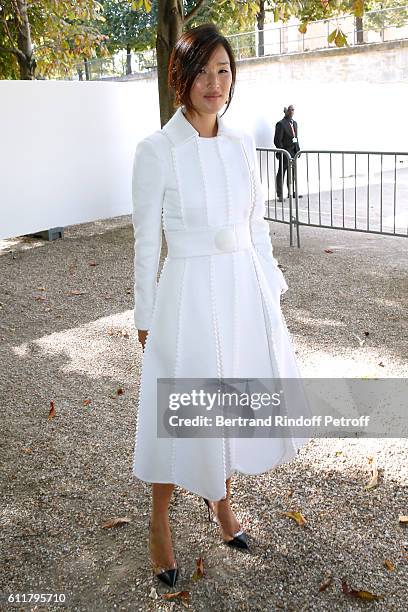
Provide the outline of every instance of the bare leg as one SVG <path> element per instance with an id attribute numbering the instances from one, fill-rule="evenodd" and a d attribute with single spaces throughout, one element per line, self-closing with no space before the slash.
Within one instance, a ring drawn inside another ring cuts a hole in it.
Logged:
<path id="1" fill-rule="evenodd" d="M 227 497 L 215 502 L 211 502 L 223 533 L 223 537 L 226 541 L 232 539 L 234 534 L 238 532 L 241 528 L 240 524 L 233 512 L 230 506 L 230 482 L 231 478 L 226 480 Z"/>
<path id="2" fill-rule="evenodd" d="M 174 488 L 174 484 L 152 483 L 152 510 L 150 528 L 150 537 L 149 548 L 152 562 L 164 570 L 176 567 L 172 543 L 171 533 L 168 514 L 168 506 Z"/>

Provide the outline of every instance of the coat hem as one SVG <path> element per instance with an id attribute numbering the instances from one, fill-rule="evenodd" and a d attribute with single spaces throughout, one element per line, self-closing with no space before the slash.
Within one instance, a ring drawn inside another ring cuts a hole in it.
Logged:
<path id="1" fill-rule="evenodd" d="M 238 467 L 232 469 L 225 479 L 226 480 L 230 478 L 235 474 L 239 474 L 251 476 L 254 476 L 266 473 L 281 465 L 288 463 L 298 455 L 299 450 L 309 442 L 312 438 L 309 438 L 302 443 L 293 453 L 286 453 L 281 456 L 278 461 L 269 467 L 265 467 L 258 471 L 247 471 Z M 195 494 L 203 498 L 204 496 L 203 492 L 195 488 L 188 486 L 179 479 L 168 480 L 157 480 L 159 479 L 151 480 L 151 479 L 138 476 L 135 472 L 132 472 L 133 479 L 137 479 L 152 484 L 156 483 L 159 484 L 172 484 L 180 487 L 191 493 Z M 224 497 L 214 499 L 213 497 L 207 496 L 210 501 L 218 501 L 226 496 L 224 492 Z"/>

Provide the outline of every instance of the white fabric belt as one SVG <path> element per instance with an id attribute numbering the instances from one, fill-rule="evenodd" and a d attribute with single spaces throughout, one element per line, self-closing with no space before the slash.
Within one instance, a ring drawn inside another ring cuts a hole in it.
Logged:
<path id="1" fill-rule="evenodd" d="M 216 227 L 208 227 L 193 229 L 171 230 L 164 231 L 168 248 L 168 258 L 177 258 L 228 253 L 241 250 L 250 249 L 252 244 L 249 221 L 245 221 L 240 223 Z"/>

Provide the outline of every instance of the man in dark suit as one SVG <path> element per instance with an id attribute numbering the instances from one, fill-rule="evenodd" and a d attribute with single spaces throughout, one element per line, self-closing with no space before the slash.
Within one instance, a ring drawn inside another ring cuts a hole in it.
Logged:
<path id="1" fill-rule="evenodd" d="M 292 104 L 284 108 L 284 118 L 275 125 L 274 147 L 287 150 L 289 154 L 292 158 L 300 149 L 298 138 L 298 131 L 297 122 L 293 120 L 294 108 Z M 288 195 L 290 190 L 289 183 L 288 162 L 286 155 L 280 153 L 276 153 L 279 163 L 278 172 L 276 178 L 276 188 L 277 196 L 279 201 L 283 201 L 283 183 L 287 172 L 287 179 Z M 295 176 L 292 176 L 293 186 L 293 197 L 295 197 Z M 300 194 L 298 197 L 302 197 Z"/>

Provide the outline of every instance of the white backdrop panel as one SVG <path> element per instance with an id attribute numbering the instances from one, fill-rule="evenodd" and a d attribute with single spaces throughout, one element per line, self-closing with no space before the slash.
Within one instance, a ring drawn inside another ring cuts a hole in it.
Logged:
<path id="1" fill-rule="evenodd" d="M 0 81 L 0 239 L 47 229 L 131 213 L 131 179 L 134 150 L 138 141 L 160 127 L 158 102 L 157 81 L 153 79 L 124 82 Z M 283 116 L 282 107 L 292 102 L 295 106 L 302 149 L 327 149 L 403 151 L 408 149 L 408 124 L 404 116 L 408 103 L 408 85 L 404 83 L 381 83 L 308 81 L 284 81 L 271 78 L 252 78 L 247 71 L 239 74 L 234 99 L 225 116 L 229 123 L 249 130 L 254 134 L 257 146 L 272 147 L 275 122 Z"/>
<path id="2" fill-rule="evenodd" d="M 156 82 L 76 82 L 54 81 L 0 81 L 0 238 L 15 236 L 59 226 L 63 226 L 126 214 L 131 212 L 131 177 L 134 149 L 139 139 L 160 127 Z"/>

